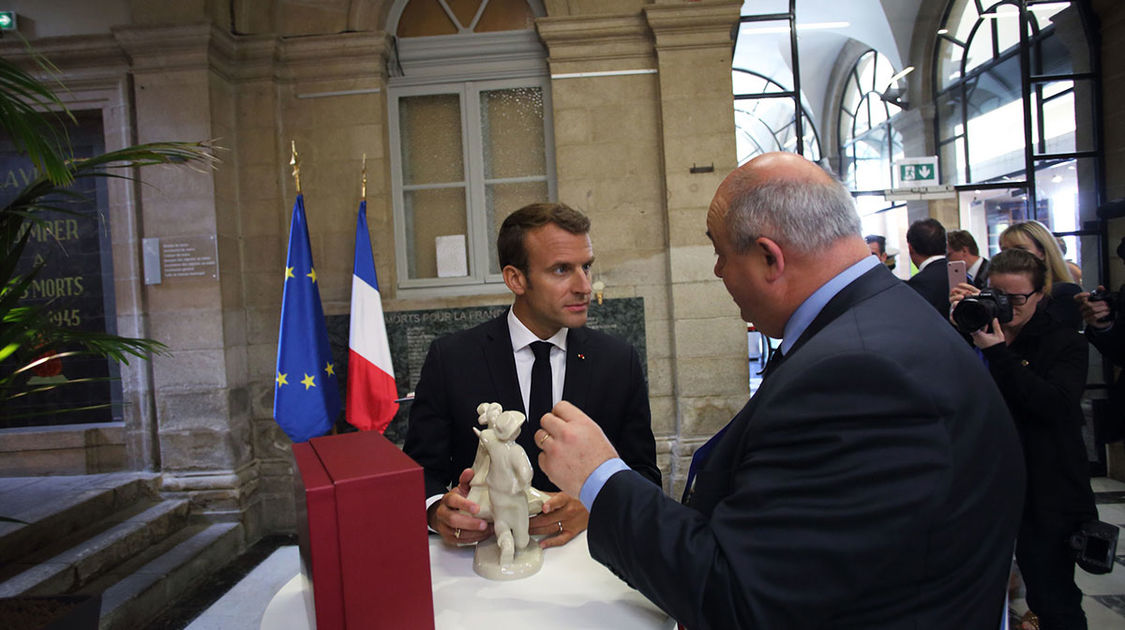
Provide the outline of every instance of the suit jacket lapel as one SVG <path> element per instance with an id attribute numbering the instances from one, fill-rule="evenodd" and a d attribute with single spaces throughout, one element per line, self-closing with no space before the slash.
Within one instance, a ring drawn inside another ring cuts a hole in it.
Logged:
<path id="1" fill-rule="evenodd" d="M 592 380 L 592 370 L 588 353 L 588 337 L 586 328 L 571 328 L 567 334 L 566 369 L 563 392 L 563 399 L 582 409 L 586 409 Z"/>
<path id="2" fill-rule="evenodd" d="M 495 401 L 478 401 L 479 403 L 490 402 L 498 402 L 507 410 L 519 409 L 526 413 L 519 386 L 511 343 L 511 338 L 508 328 L 505 314 L 493 320 L 487 328 L 482 342 L 485 361 L 491 381 L 499 399 Z M 474 369 L 474 366 L 460 366 L 464 369 Z"/>

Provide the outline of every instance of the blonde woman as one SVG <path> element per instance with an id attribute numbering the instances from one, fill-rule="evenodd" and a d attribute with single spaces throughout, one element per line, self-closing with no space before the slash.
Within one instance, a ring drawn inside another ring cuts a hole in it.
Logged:
<path id="1" fill-rule="evenodd" d="M 1048 299 L 1044 308 L 1049 315 L 1061 323 L 1075 330 L 1081 330 L 1083 321 L 1078 305 L 1072 298 L 1083 290 L 1074 280 L 1058 246 L 1054 235 L 1039 221 L 1027 221 L 1013 224 L 1000 235 L 999 240 L 1001 251 L 1012 249 L 1020 249 L 1031 253 L 1044 262 L 1046 269 L 1046 283 L 1045 287 Z"/>

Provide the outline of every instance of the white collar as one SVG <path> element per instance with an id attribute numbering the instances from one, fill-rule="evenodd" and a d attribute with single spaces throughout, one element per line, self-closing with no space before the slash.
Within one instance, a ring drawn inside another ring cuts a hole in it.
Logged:
<path id="1" fill-rule="evenodd" d="M 943 255 L 936 255 L 928 258 L 920 265 L 918 267 L 919 272 L 923 270 L 926 267 L 933 262 L 937 260 L 943 259 L 946 257 Z"/>
<path id="2" fill-rule="evenodd" d="M 565 351 L 567 347 L 566 343 L 568 330 L 565 326 L 546 340 L 541 340 L 524 325 L 514 313 L 514 308 L 509 308 L 507 320 L 511 343 L 514 352 L 530 346 L 534 341 L 546 341 Z"/>

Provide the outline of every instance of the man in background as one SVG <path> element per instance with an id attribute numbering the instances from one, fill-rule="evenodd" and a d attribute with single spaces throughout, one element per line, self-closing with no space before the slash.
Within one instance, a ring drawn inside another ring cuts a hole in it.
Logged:
<path id="1" fill-rule="evenodd" d="M 910 259 L 919 271 L 905 283 L 916 291 L 940 313 L 943 319 L 948 318 L 950 305 L 949 298 L 950 290 L 945 257 L 947 249 L 946 231 L 941 223 L 932 218 L 916 221 L 908 228 L 906 237 Z"/>
<path id="2" fill-rule="evenodd" d="M 952 230 L 947 233 L 947 250 L 946 257 L 948 261 L 962 261 L 966 263 L 968 276 L 971 280 L 971 284 L 979 289 L 987 288 L 987 281 L 989 270 L 989 259 L 980 256 L 978 246 L 972 234 L 965 230 Z"/>

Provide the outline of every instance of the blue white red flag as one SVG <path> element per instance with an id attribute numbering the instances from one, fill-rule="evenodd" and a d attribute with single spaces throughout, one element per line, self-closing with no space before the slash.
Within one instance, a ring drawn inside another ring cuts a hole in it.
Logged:
<path id="1" fill-rule="evenodd" d="M 304 442 L 313 437 L 327 434 L 333 426 L 341 408 L 337 376 L 332 358 L 312 256 L 302 195 L 298 193 L 293 211 L 285 272 L 285 279 L 279 335 L 273 416 L 280 426 L 293 442 Z"/>
<path id="2" fill-rule="evenodd" d="M 396 386 L 366 218 L 366 200 L 360 204 L 357 220 L 350 320 L 346 419 L 359 430 L 376 430 L 382 433 L 390 423 L 398 409 Z"/>

